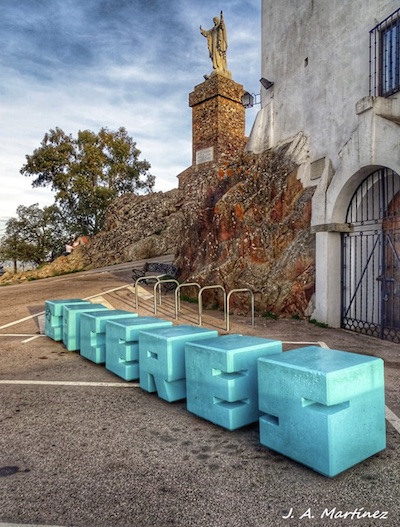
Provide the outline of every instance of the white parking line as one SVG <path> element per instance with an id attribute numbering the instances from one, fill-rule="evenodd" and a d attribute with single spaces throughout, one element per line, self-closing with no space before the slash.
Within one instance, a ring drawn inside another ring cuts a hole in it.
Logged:
<path id="1" fill-rule="evenodd" d="M 33 318 L 39 317 L 41 315 L 45 314 L 45 311 L 42 311 L 42 312 L 29 316 L 1 326 L 0 325 L 0 330 L 3 329 L 10 327 L 24 321 L 29 320 Z M 1 523 L 0 525 L 1 527 Z"/>
<path id="2" fill-rule="evenodd" d="M 302 344 L 315 345 L 319 343 L 315 341 L 282 341 L 282 343 L 287 344 Z"/>
<path id="3" fill-rule="evenodd" d="M 135 388 L 139 387 L 139 383 L 123 383 L 101 382 L 72 381 L 44 381 L 30 380 L 0 380 L 0 384 L 9 385 L 37 385 L 60 386 L 70 386 L 105 387 L 114 387 L 131 388 Z"/>
<path id="4" fill-rule="evenodd" d="M 31 337 L 20 342 L 22 343 L 26 343 L 36 339 L 42 336 L 47 336 L 45 335 L 34 335 L 36 336 L 31 336 Z"/>
<path id="5" fill-rule="evenodd" d="M 0 334 L 0 337 L 30 337 L 26 339 L 21 341 L 21 343 L 27 343 L 37 339 L 38 338 L 42 337 L 46 337 L 47 339 L 47 336 L 43 334 L 34 334 L 36 335 L 28 334 Z"/>
<path id="6" fill-rule="evenodd" d="M 32 338 L 45 337 L 45 335 L 41 335 L 37 334 L 34 335 L 30 334 L 13 334 L 15 333 L 9 334 L 1 334 L 0 332 L 0 337 L 30 337 Z M 24 342 L 26 342 L 25 340 Z"/>
<path id="7" fill-rule="evenodd" d="M 92 298 L 90 301 L 95 304 L 97 303 L 102 305 L 105 307 L 106 307 L 111 310 L 114 310 L 115 308 L 111 303 L 104 299 L 104 297 L 100 295 L 97 296 Z"/>
<path id="8" fill-rule="evenodd" d="M 392 425 L 399 434 L 400 434 L 400 419 L 386 406 L 385 405 L 386 411 L 386 418 Z"/>
<path id="9" fill-rule="evenodd" d="M 17 523 L 19 524 L 11 523 L 0 523 L 0 527 L 61 527 L 63 526 L 58 526 L 52 525 L 54 526 L 49 525 L 23 524 Z"/>
<path id="10" fill-rule="evenodd" d="M 330 349 L 328 345 L 325 343 L 321 341 L 282 341 L 283 344 L 292 344 L 311 345 L 318 345 L 318 346 L 323 348 Z"/>

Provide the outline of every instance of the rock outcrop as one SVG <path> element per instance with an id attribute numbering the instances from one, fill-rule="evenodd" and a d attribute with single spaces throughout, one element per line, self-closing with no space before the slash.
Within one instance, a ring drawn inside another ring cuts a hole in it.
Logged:
<path id="1" fill-rule="evenodd" d="M 220 284 L 228 291 L 238 288 L 249 288 L 254 292 L 256 307 L 259 311 L 288 315 L 303 315 L 314 292 L 314 238 L 310 233 L 312 188 L 304 189 L 297 177 L 297 167 L 282 153 L 270 151 L 262 155 L 246 154 L 213 172 L 193 174 L 192 180 L 187 182 L 185 190 L 186 197 L 184 231 L 176 255 L 175 262 L 181 269 L 181 279 L 203 285 Z M 238 311 L 243 311 L 249 304 L 248 295 L 235 295 L 231 301 Z M 217 291 L 208 295 L 210 303 L 222 304 L 221 294 Z"/>
<path id="2" fill-rule="evenodd" d="M 192 168 L 185 171 L 185 184 L 179 189 L 142 196 L 126 195 L 115 201 L 108 211 L 105 230 L 94 238 L 87 251 L 92 267 L 154 257 L 165 254 L 175 254 L 175 263 L 180 269 L 180 280 L 194 282 L 204 285 L 221 285 L 228 291 L 239 288 L 249 288 L 254 292 L 256 309 L 265 313 L 303 316 L 314 291 L 314 238 L 309 231 L 313 188 L 304 188 L 297 178 L 297 167 L 284 152 L 269 151 L 261 155 L 243 154 L 233 161 L 227 161 L 217 167 L 208 164 L 204 169 Z M 238 312 L 248 310 L 249 298 L 246 293 L 232 297 L 231 305 Z M 221 305 L 223 300 L 217 289 L 206 293 L 204 299 L 208 303 Z"/>
<path id="3" fill-rule="evenodd" d="M 184 218 L 182 210 L 183 200 L 183 195 L 177 188 L 167 192 L 160 192 L 139 196 L 132 194 L 127 194 L 115 200 L 108 209 L 104 230 L 93 238 L 85 251 L 90 261 L 90 267 L 97 267 L 141 259 L 151 258 L 165 254 L 174 254 L 181 240 L 180 235 L 183 229 Z"/>

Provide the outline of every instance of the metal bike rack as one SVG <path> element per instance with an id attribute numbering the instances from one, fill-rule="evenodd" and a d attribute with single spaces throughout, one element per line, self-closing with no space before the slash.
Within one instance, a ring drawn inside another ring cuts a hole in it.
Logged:
<path id="1" fill-rule="evenodd" d="M 184 287 L 186 287 L 193 286 L 198 287 L 199 291 L 201 288 L 200 284 L 196 283 L 185 283 L 178 285 L 178 286 L 175 291 L 175 319 L 178 319 L 178 311 L 180 311 L 180 301 L 181 299 L 180 294 L 180 290 Z"/>
<path id="2" fill-rule="evenodd" d="M 147 276 L 139 277 L 135 282 L 135 306 L 136 310 L 137 310 L 139 306 L 138 293 L 138 286 L 139 282 L 149 280 L 154 280 L 158 283 L 163 276 L 167 276 L 164 273 L 163 275 L 153 276 Z"/>
<path id="3" fill-rule="evenodd" d="M 254 326 L 254 295 L 251 289 L 245 288 L 241 289 L 234 289 L 229 292 L 227 296 L 227 302 L 226 327 L 226 331 L 230 331 L 229 304 L 230 298 L 233 293 L 246 292 L 250 293 L 251 299 L 251 325 Z"/>
<path id="4" fill-rule="evenodd" d="M 224 294 L 224 322 L 226 319 L 226 292 L 223 286 L 221 285 L 213 285 L 209 286 L 205 286 L 201 288 L 198 294 L 198 325 L 201 326 L 202 322 L 202 294 L 204 290 L 209 289 L 222 289 L 222 290 Z"/>
<path id="5" fill-rule="evenodd" d="M 158 287 L 164 284 L 165 283 L 174 283 L 178 286 L 179 286 L 179 282 L 177 280 L 173 279 L 167 279 L 165 280 L 159 279 L 156 284 L 155 284 L 153 289 L 154 295 L 154 314 L 156 314 L 157 310 L 157 287 Z M 161 287 L 160 287 L 159 292 L 159 303 L 161 306 Z M 168 275 L 164 275 L 162 276 L 166 276 Z"/>

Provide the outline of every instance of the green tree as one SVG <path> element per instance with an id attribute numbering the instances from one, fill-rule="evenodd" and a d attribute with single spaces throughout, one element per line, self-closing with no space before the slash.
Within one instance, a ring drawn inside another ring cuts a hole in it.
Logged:
<path id="1" fill-rule="evenodd" d="M 1 239 L 0 246 L 0 255 L 3 260 L 9 260 L 14 262 L 14 272 L 17 272 L 17 262 L 28 263 L 32 263 L 39 265 L 61 254 L 65 248 L 65 243 L 67 236 L 61 216 L 56 206 L 45 207 L 41 210 L 37 204 L 29 206 L 19 206 L 17 209 L 17 218 L 12 218 L 6 223 L 5 236 Z"/>
<path id="2" fill-rule="evenodd" d="M 11 218 L 6 224 L 6 234 L 1 238 L 0 245 L 0 258 L 5 261 L 13 261 L 14 273 L 17 273 L 17 261 L 25 262 L 29 262 L 32 260 L 28 256 L 28 248 L 19 234 L 19 226 L 17 218 Z"/>
<path id="3" fill-rule="evenodd" d="M 66 134 L 59 127 L 46 133 L 40 147 L 34 150 L 33 154 L 26 156 L 26 163 L 21 170 L 21 174 L 35 177 L 32 183 L 32 187 L 50 187 L 55 193 L 55 200 L 67 226 L 71 233 L 91 235 L 95 234 L 103 228 L 106 209 L 113 199 L 125 193 L 150 192 L 154 186 L 155 178 L 149 173 L 150 165 L 146 160 L 139 160 L 140 151 L 125 129 L 121 127 L 115 132 L 102 128 L 98 134 L 88 130 L 79 131 L 76 138 Z"/>

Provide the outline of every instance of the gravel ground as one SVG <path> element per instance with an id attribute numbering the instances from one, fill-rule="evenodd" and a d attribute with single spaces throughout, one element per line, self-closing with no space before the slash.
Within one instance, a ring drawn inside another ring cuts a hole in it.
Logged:
<path id="1" fill-rule="evenodd" d="M 251 526 L 314 526 L 359 524 L 365 527 L 378 525 L 397 526 L 400 513 L 400 430 L 387 421 L 387 449 L 333 478 L 327 478 L 261 445 L 257 423 L 235 431 L 228 431 L 187 412 L 185 401 L 170 404 L 140 389 L 137 382 L 126 383 L 102 367 L 84 359 L 78 353 L 66 351 L 62 344 L 40 335 L 37 314 L 43 311 L 45 299 L 82 298 L 100 294 L 116 308 L 135 311 L 133 292 L 124 288 L 105 295 L 110 290 L 130 282 L 130 264 L 97 272 L 83 273 L 0 288 L 0 527 L 10 523 L 84 527 Z M 396 416 L 400 416 L 399 370 L 400 366 L 400 346 L 341 330 L 321 328 L 302 320 L 273 320 L 258 318 L 254 327 L 244 317 L 231 317 L 231 333 L 249 334 L 282 340 L 286 350 L 311 342 L 337 349 L 381 357 L 385 360 L 386 404 Z M 183 303 L 179 321 L 174 321 L 174 305 L 170 293 L 157 308 L 157 316 L 179 323 L 197 323 L 197 306 Z M 225 333 L 222 313 L 208 310 L 203 317 L 205 326 Z M 139 315 L 153 314 L 153 302 L 140 300 Z"/>

